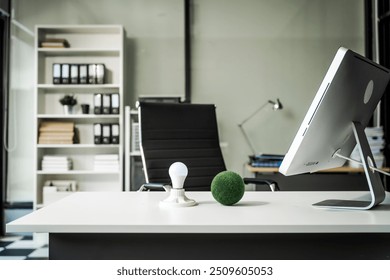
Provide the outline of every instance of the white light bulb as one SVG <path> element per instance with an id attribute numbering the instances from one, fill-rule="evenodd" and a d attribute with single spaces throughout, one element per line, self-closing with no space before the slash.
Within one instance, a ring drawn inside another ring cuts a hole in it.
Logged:
<path id="1" fill-rule="evenodd" d="M 188 170 L 186 165 L 184 163 L 180 162 L 176 162 L 172 164 L 169 169 L 169 175 L 171 179 L 172 183 L 172 188 L 176 189 L 180 189 L 183 188 L 184 182 L 188 174 Z"/>
<path id="2" fill-rule="evenodd" d="M 169 171 L 169 176 L 171 177 L 172 187 L 169 191 L 169 196 L 159 203 L 165 207 L 188 207 L 197 205 L 197 202 L 195 200 L 187 198 L 185 194 L 185 189 L 183 188 L 184 182 L 188 174 L 188 170 L 186 165 L 181 162 L 175 162 L 170 166 Z"/>

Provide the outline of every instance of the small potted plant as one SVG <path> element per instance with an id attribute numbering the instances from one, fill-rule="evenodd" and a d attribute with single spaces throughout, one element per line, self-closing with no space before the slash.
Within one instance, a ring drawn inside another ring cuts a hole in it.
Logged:
<path id="1" fill-rule="evenodd" d="M 60 102 L 63 106 L 64 110 L 64 114 L 73 114 L 74 110 L 74 105 L 78 104 L 77 103 L 77 99 L 72 95 L 66 95 L 59 100 Z"/>

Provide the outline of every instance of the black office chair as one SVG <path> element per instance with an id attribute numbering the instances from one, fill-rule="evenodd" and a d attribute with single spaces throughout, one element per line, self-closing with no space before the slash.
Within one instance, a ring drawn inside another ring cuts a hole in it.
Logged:
<path id="1" fill-rule="evenodd" d="M 170 178 L 168 172 L 170 165 L 177 161 L 183 162 L 188 168 L 188 175 L 185 181 L 184 189 L 194 191 L 209 191 L 212 180 L 218 173 L 226 170 L 219 142 L 218 129 L 215 109 L 215 105 L 197 104 L 169 103 L 153 103 L 145 102 L 139 104 L 140 144 L 144 171 L 147 184 L 140 188 L 143 190 L 159 187 L 159 184 L 170 184 Z M 277 186 L 276 182 L 254 178 L 245 178 L 244 183 L 264 184 L 268 185 L 272 191 L 277 190 Z"/>

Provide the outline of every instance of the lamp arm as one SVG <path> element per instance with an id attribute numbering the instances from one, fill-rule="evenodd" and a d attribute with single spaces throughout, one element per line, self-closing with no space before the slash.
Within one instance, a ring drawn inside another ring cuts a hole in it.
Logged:
<path id="1" fill-rule="evenodd" d="M 261 106 L 255 111 L 245 119 L 239 124 L 240 128 L 242 126 L 254 116 L 266 106 L 267 106 L 268 103 L 271 103 L 272 105 L 271 101 L 268 101 Z"/>
<path id="2" fill-rule="evenodd" d="M 276 102 L 269 100 L 262 105 L 255 111 L 245 119 L 239 124 L 238 125 L 248 145 L 251 149 L 254 155 L 256 154 L 256 151 L 253 144 L 251 142 L 243 126 L 243 125 L 253 117 L 266 106 L 269 104 L 273 105 L 273 109 L 276 110 L 281 110 L 283 107 L 278 98 Z"/>
<path id="3" fill-rule="evenodd" d="M 239 124 L 238 125 L 247 143 L 251 150 L 254 155 L 256 154 L 256 150 L 250 140 L 243 126 L 247 121 L 248 121 L 266 106 L 270 103 L 272 104 L 271 101 L 268 101 L 262 105 L 250 115 Z"/>
<path id="4" fill-rule="evenodd" d="M 256 151 L 253 144 L 251 142 L 243 127 L 243 124 L 240 124 L 238 125 L 248 145 L 251 149 L 253 154 L 255 155 L 256 153 Z"/>

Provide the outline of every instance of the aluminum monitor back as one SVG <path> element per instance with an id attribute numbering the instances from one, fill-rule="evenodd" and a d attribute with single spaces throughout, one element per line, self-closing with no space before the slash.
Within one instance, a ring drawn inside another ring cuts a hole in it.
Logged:
<path id="1" fill-rule="evenodd" d="M 336 54 L 292 143 L 278 171 L 286 176 L 298 174 L 315 172 L 321 170 L 339 167 L 345 164 L 345 160 L 338 157 L 333 157 L 336 151 L 345 156 L 349 156 L 356 144 L 352 126 L 353 121 L 359 123 L 366 128 L 385 90 L 390 79 L 390 74 L 389 70 L 348 49 L 341 47 Z"/>

